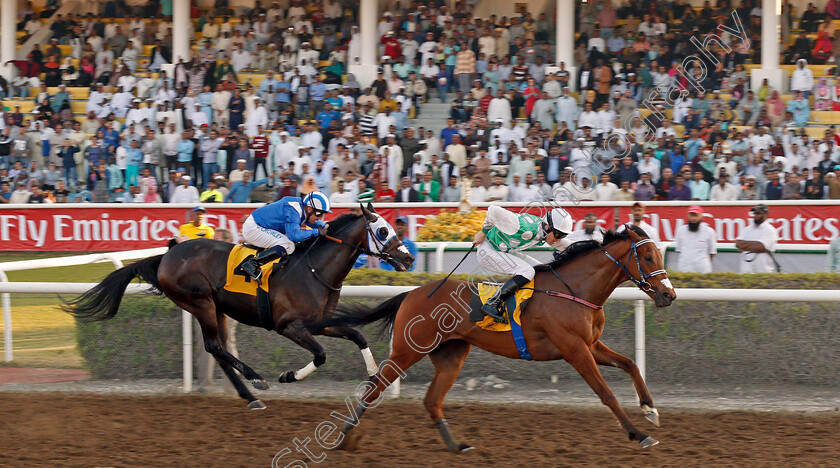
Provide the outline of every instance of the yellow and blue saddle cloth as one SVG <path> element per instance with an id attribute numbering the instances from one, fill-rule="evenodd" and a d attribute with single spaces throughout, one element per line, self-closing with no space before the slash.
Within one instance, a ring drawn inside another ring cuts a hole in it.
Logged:
<path id="1" fill-rule="evenodd" d="M 262 266 L 262 285 L 260 286 L 246 273 L 241 269 L 241 265 L 247 258 L 256 254 L 258 250 L 245 245 L 240 244 L 233 247 L 227 259 L 227 267 L 226 282 L 224 289 L 230 292 L 256 296 L 258 287 L 268 293 L 268 279 L 271 275 L 275 266 L 281 259 L 277 259 Z"/>
<path id="2" fill-rule="evenodd" d="M 262 284 L 258 285 L 241 267 L 243 262 L 258 253 L 258 249 L 245 245 L 235 245 L 227 258 L 226 275 L 226 283 L 223 289 L 230 292 L 245 294 L 256 297 L 257 309 L 261 326 L 267 330 L 274 331 L 275 329 L 269 293 L 269 279 L 273 272 L 282 270 L 288 257 L 274 260 L 262 266 Z"/>
<path id="3" fill-rule="evenodd" d="M 481 306 L 494 296 L 502 285 L 497 283 L 480 283 L 476 284 L 477 293 L 474 292 L 471 298 L 471 320 L 484 330 L 503 332 L 511 332 L 521 359 L 528 360 L 532 359 L 523 334 L 521 324 L 521 316 L 534 292 L 534 281 L 532 280 L 520 289 L 505 302 L 504 312 L 508 319 L 508 323 L 499 323 L 489 316 L 485 316 L 481 311 Z"/>

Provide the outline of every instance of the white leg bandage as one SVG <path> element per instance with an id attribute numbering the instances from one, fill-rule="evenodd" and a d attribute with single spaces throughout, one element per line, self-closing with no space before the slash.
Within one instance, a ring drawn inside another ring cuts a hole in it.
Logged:
<path id="1" fill-rule="evenodd" d="M 305 379 L 314 372 L 317 368 L 312 361 L 303 368 L 295 372 L 294 376 L 296 380 L 301 381 Z"/>
<path id="2" fill-rule="evenodd" d="M 378 367 L 375 362 L 374 358 L 369 348 L 365 348 L 360 351 L 364 359 L 368 375 L 371 376 L 375 375 L 378 371 Z"/>

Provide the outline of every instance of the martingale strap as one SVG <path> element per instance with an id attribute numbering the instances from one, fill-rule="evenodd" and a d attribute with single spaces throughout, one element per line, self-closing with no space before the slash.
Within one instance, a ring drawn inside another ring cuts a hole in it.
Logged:
<path id="1" fill-rule="evenodd" d="M 593 303 L 569 294 L 558 291 L 550 290 L 545 290 L 533 288 L 533 291 L 543 293 L 550 296 L 555 297 L 566 299 L 574 302 L 579 303 L 590 308 L 597 310 L 603 309 L 603 305 L 598 305 Z"/>

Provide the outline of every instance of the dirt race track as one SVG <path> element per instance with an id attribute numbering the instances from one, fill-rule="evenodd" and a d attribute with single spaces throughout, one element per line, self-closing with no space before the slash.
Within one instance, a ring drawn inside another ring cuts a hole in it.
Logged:
<path id="1" fill-rule="evenodd" d="M 644 451 L 627 441 L 607 409 L 579 409 L 552 407 L 469 405 L 448 405 L 445 413 L 456 438 L 477 448 L 462 455 L 446 454 L 420 402 L 387 402 L 366 414 L 360 427 L 365 434 L 358 452 L 330 451 L 318 466 L 363 467 L 430 466 L 494 466 L 527 467 L 596 465 L 607 466 L 827 466 L 840 464 L 840 416 L 833 414 L 661 411 L 663 427 L 656 429 L 644 420 L 637 409 L 629 408 L 632 420 L 662 443 Z M 0 467 L 72 466 L 123 467 L 199 466 L 204 467 L 270 467 L 275 454 L 288 446 L 294 451 L 293 439 L 311 438 L 318 423 L 331 419 L 330 411 L 349 412 L 341 401 L 292 401 L 268 400 L 266 411 L 247 411 L 237 399 L 213 397 L 138 397 L 89 395 L 1 393 L 0 398 Z M 285 466 L 304 456 L 296 451 L 279 459 L 275 466 Z M 325 452 L 313 441 L 308 447 L 316 457 Z"/>

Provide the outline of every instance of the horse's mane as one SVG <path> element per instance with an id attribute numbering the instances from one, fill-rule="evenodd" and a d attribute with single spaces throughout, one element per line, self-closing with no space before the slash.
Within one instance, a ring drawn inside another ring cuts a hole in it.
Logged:
<path id="1" fill-rule="evenodd" d="M 649 236 L 640 228 L 631 224 L 627 224 L 625 229 L 618 232 L 612 230 L 605 232 L 603 243 L 593 240 L 582 241 L 573 243 L 564 251 L 555 255 L 555 259 L 549 263 L 536 266 L 535 271 L 548 271 L 582 256 L 591 251 L 614 242 L 622 240 L 627 240 L 629 237 L 629 229 L 641 237 L 646 238 Z"/>
<path id="2" fill-rule="evenodd" d="M 328 222 L 329 226 L 328 230 L 328 234 L 332 235 L 340 233 L 344 229 L 357 220 L 363 216 L 362 214 L 347 213 L 338 217 L 333 220 Z"/>
<path id="3" fill-rule="evenodd" d="M 353 223 L 364 216 L 360 214 L 349 213 L 339 216 L 328 223 L 328 235 L 335 237 L 353 224 Z M 308 247 L 309 244 L 320 238 L 316 236 L 300 243 L 300 245 Z M 300 249 L 296 249 L 294 252 L 305 251 Z"/>

